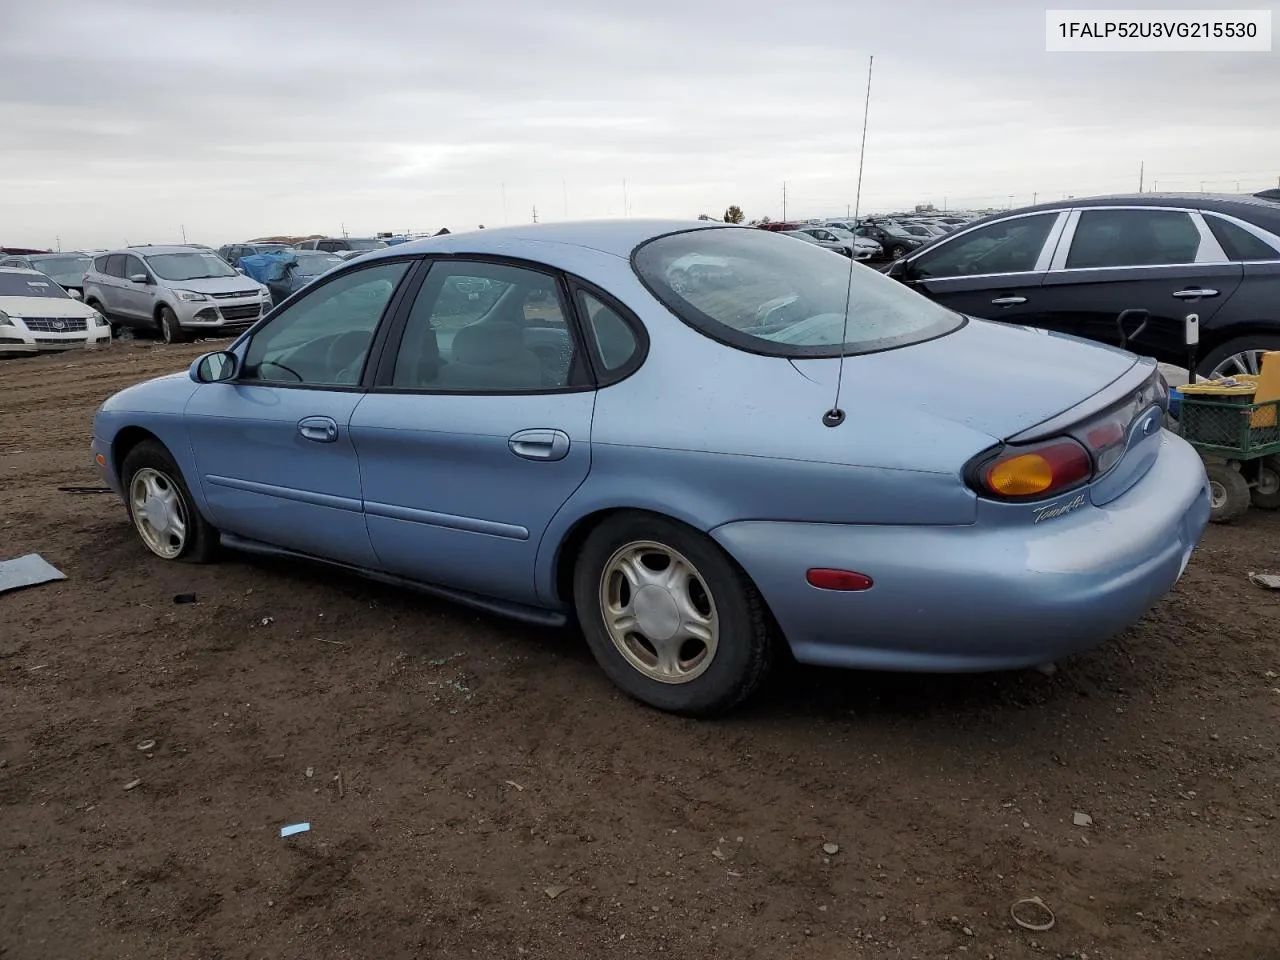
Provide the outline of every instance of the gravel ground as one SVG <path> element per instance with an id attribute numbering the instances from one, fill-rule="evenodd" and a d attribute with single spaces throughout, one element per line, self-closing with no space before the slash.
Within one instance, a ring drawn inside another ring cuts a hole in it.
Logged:
<path id="1" fill-rule="evenodd" d="M 748 707 L 720 722 L 692 722 L 652 712 L 614 692 L 573 632 L 537 630 L 307 566 L 232 556 L 206 568 L 162 563 L 143 551 L 113 496 L 60 493 L 57 486 L 97 483 L 88 456 L 90 416 L 103 397 L 129 383 L 185 366 L 202 348 L 136 342 L 107 350 L 0 362 L 0 558 L 38 551 L 67 574 L 67 581 L 0 596 L 0 955 L 6 960 L 73 957 L 274 958 L 451 957 L 1073 958 L 1280 957 L 1280 837 L 1277 833 L 1280 596 L 1248 584 L 1249 571 L 1280 568 L 1280 516 L 1254 511 L 1232 527 L 1212 527 L 1175 592 L 1124 636 L 1045 675 L 893 676 L 785 667 Z M 1013 925 L 1010 904 L 1038 896 L 1057 913 L 1053 929 L 1035 933 Z M 311 831 L 282 840 L 280 826 L 302 820 Z"/>

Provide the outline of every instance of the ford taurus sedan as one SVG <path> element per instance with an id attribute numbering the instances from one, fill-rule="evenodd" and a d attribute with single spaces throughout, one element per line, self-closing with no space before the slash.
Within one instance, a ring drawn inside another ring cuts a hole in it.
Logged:
<path id="1" fill-rule="evenodd" d="M 729 709 L 757 688 L 782 647 L 807 664 L 920 671 L 977 671 L 1038 665 L 1099 643 L 1134 622 L 1178 581 L 1209 517 L 1204 466 L 1187 444 L 1160 428 L 1167 392 L 1153 362 L 1063 336 L 969 318 L 933 303 L 883 275 L 782 235 L 718 224 L 626 220 L 491 230 L 406 243 L 339 267 L 299 292 L 222 351 L 202 356 L 185 372 L 138 384 L 106 400 L 93 423 L 93 449 L 104 478 L 121 494 L 140 540 L 160 560 L 208 561 L 219 547 L 328 563 L 524 620 L 555 625 L 576 617 L 602 670 L 630 695 L 664 710 L 704 716 Z"/>

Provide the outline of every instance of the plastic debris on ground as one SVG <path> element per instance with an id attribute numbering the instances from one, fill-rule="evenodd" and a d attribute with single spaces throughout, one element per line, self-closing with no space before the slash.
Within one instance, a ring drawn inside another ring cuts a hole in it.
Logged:
<path id="1" fill-rule="evenodd" d="M 1280 574 L 1273 574 L 1251 573 L 1248 576 L 1251 583 L 1267 589 L 1280 590 Z"/>
<path id="2" fill-rule="evenodd" d="M 9 560 L 0 561 L 0 593 L 7 591 L 66 579 L 65 575 L 51 565 L 40 556 L 33 553 Z"/>
<path id="3" fill-rule="evenodd" d="M 285 826 L 280 829 L 280 837 L 286 837 L 305 832 L 310 831 L 310 822 L 304 822 Z"/>

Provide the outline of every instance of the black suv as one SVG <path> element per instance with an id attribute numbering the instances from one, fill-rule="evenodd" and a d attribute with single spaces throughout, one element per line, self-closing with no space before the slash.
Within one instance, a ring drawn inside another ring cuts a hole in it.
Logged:
<path id="1" fill-rule="evenodd" d="M 1110 344 L 1120 344 L 1117 316 L 1126 309 L 1147 310 L 1147 326 L 1128 348 L 1166 362 L 1184 365 L 1183 322 L 1188 312 L 1200 315 L 1198 374 L 1258 373 L 1262 352 L 1280 349 L 1280 202 L 1257 196 L 1143 194 L 1080 199 L 1044 204 L 990 216 L 939 238 L 888 267 L 885 272 L 927 296 L 964 314 L 1071 334 Z M 1140 315 L 1125 325 L 1132 334 Z"/>

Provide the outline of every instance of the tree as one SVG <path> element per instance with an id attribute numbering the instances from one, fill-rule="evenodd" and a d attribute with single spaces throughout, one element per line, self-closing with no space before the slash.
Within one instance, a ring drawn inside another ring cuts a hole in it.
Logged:
<path id="1" fill-rule="evenodd" d="M 700 221 L 711 221 L 713 218 L 704 213 L 699 215 L 697 219 Z"/>
<path id="2" fill-rule="evenodd" d="M 723 219 L 725 223 L 740 224 L 744 221 L 745 217 L 743 211 L 738 205 L 734 204 L 729 206 L 726 210 Z"/>

